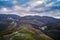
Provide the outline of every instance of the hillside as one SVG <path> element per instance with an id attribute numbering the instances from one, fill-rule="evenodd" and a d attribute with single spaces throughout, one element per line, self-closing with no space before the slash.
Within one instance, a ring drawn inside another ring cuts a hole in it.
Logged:
<path id="1" fill-rule="evenodd" d="M 43 31 L 43 32 L 55 40 L 60 40 L 60 23 L 46 23 L 48 24 L 44 25 L 48 27 L 44 30 Z"/>
<path id="2" fill-rule="evenodd" d="M 19 31 L 20 29 L 23 29 L 24 31 L 27 31 L 28 29 L 29 33 L 31 33 L 30 31 L 34 32 L 34 35 L 37 32 L 36 30 L 38 30 L 40 32 L 40 34 L 38 33 L 38 35 L 40 35 L 41 37 L 42 37 L 42 39 L 46 40 L 44 38 L 45 38 L 42 34 L 44 34 L 44 35 L 46 34 L 47 35 L 55 40 L 60 39 L 60 35 L 59 35 L 60 34 L 60 19 L 56 19 L 51 17 L 43 16 L 42 18 L 41 16 L 24 16 L 24 17 L 21 17 L 17 15 L 12 15 L 12 14 L 11 15 L 8 14 L 6 15 L 6 14 L 1 14 L 0 17 L 1 20 L 0 20 L 0 38 L 2 36 L 4 39 L 5 37 L 3 37 L 5 35 L 7 37 L 6 35 L 8 35 L 9 38 L 8 38 L 8 40 L 11 38 L 9 37 L 10 35 L 13 35 L 14 36 L 13 34 L 17 32 L 18 32 L 16 35 L 19 33 L 20 34 Z M 24 29 L 26 27 L 27 30 Z M 41 32 L 44 32 L 41 34 Z M 24 27 L 23 27 L 24 24 Z M 32 30 L 35 30 L 35 31 Z M 33 38 L 33 35 L 32 38 Z M 18 29 L 19 28 L 19 30 Z M 12 33 L 14 33 L 12 34 Z M 22 28 L 21 27 L 22 27 Z M 36 32 L 35 31 L 36 31 Z M 22 34 L 21 35 L 22 35 Z M 41 34 L 41 35 L 40 35 Z M 42 35 L 42 36 L 41 36 Z M 12 36 L 11 36 L 12 37 Z M 43 37 L 42 36 L 43 36 Z M 6 38 L 7 39 L 7 38 Z M 34 38 L 35 39 L 35 38 Z M 46 39 L 47 39 L 47 38 Z"/>
<path id="3" fill-rule="evenodd" d="M 23 16 L 23 17 L 13 14 L 0 14 L 0 20 L 2 20 L 10 18 L 16 20 L 14 21 L 26 20 L 30 20 L 37 21 L 45 23 L 51 22 L 56 23 L 60 23 L 60 19 L 52 18 L 54 17 L 42 16 L 36 16 L 38 15 L 32 16 Z"/>
<path id="4" fill-rule="evenodd" d="M 53 39 L 49 37 L 39 30 L 38 30 L 34 28 L 32 28 L 32 25 L 28 24 L 23 24 L 21 27 L 17 28 L 17 30 L 11 34 L 7 35 L 5 35 L 5 38 L 7 38 L 7 40 L 53 40 Z"/>

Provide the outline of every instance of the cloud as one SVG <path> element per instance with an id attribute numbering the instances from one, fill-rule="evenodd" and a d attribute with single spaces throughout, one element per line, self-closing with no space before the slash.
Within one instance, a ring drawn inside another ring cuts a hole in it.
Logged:
<path id="1" fill-rule="evenodd" d="M 8 14 L 16 14 L 22 16 L 30 15 L 35 16 L 33 15 L 45 16 L 49 16 L 57 18 L 60 18 L 60 1 L 58 0 L 9 0 L 5 1 L 0 1 L 0 13 L 1 13 L 5 14 L 3 13 Z"/>

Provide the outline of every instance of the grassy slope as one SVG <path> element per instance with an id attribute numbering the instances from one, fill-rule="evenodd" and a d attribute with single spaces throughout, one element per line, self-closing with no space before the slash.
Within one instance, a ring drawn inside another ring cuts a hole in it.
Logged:
<path id="1" fill-rule="evenodd" d="M 16 28 L 16 30 L 13 29 L 13 30 L 7 31 L 7 33 L 10 33 L 11 31 L 14 33 L 8 35 L 5 35 L 5 38 L 3 37 L 4 39 L 6 39 L 6 40 L 54 40 L 43 33 L 40 30 L 38 30 L 32 27 L 32 25 L 29 24 L 23 24 L 22 26 L 20 26 L 20 28 Z M 13 30 L 14 30 L 14 31 Z"/>
<path id="2" fill-rule="evenodd" d="M 45 34 L 38 30 L 31 27 L 32 26 L 29 27 L 25 25 L 26 26 L 21 26 L 17 32 L 17 34 L 15 34 L 12 38 L 11 36 L 10 40 L 53 40 L 53 39 L 45 35 Z"/>

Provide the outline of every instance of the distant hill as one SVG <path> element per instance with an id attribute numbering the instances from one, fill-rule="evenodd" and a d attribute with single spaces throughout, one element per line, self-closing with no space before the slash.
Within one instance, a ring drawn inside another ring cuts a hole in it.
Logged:
<path id="1" fill-rule="evenodd" d="M 22 20 L 30 20 L 37 21 L 45 23 L 51 22 L 56 23 L 60 23 L 60 19 L 52 18 L 54 17 L 42 16 L 26 16 L 22 17 L 14 14 L 0 14 L 0 20 L 10 18 L 17 20 L 15 21 L 19 20 L 17 21 Z"/>
<path id="2" fill-rule="evenodd" d="M 11 19 L 17 20 L 16 21 L 20 19 L 20 16 L 12 14 L 0 14 L 0 20 L 4 20 Z"/>
<path id="3" fill-rule="evenodd" d="M 60 23 L 60 19 L 52 18 L 54 17 L 42 16 L 26 16 L 22 17 L 22 19 L 29 20 L 34 20 L 39 21 L 45 23 L 51 22 L 54 23 Z"/>

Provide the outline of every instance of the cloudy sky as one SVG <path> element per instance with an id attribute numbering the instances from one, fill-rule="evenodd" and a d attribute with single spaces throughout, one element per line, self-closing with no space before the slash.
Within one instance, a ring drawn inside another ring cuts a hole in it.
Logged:
<path id="1" fill-rule="evenodd" d="M 35 16 L 33 15 L 45 16 L 49 16 L 57 18 L 60 18 L 60 0 L 0 0 L 0 14 L 16 14 L 22 16 L 30 15 Z"/>

